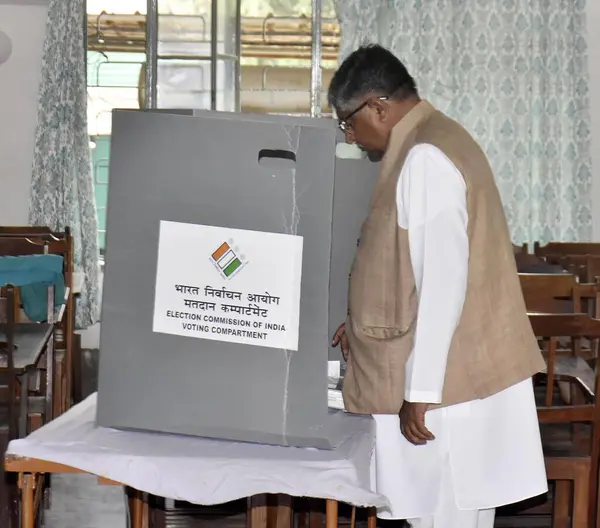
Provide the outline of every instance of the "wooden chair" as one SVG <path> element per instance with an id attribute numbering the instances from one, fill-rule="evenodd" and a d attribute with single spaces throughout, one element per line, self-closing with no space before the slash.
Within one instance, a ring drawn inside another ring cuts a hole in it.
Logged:
<path id="1" fill-rule="evenodd" d="M 582 288 L 574 275 L 568 274 L 546 274 L 530 273 L 526 274 L 520 273 L 519 277 L 525 302 L 528 312 L 551 313 L 582 313 Z"/>
<path id="2" fill-rule="evenodd" d="M 71 235 L 67 229 L 64 233 L 44 232 L 39 228 L 17 228 L 30 233 L 25 236 L 16 232 L 16 228 L 5 228 L 0 228 L 0 256 L 19 256 L 41 254 L 55 254 L 63 257 L 63 261 L 65 284 L 65 301 L 61 310 L 56 315 L 54 320 L 59 330 L 57 342 L 57 362 L 56 369 L 58 376 L 57 382 L 58 396 L 56 402 L 55 415 L 61 414 L 70 407 L 72 386 L 73 366 L 74 306 L 72 289 L 73 273 L 73 248 Z M 41 230 L 37 233 L 33 233 L 33 229 Z M 11 229 L 9 233 L 1 232 Z"/>
<path id="3" fill-rule="evenodd" d="M 590 528 L 596 521 L 599 458 L 600 454 L 600 408 L 596 403 L 596 395 L 600 387 L 600 378 L 583 359 L 578 357 L 558 356 L 558 337 L 568 336 L 574 339 L 586 337 L 595 341 L 600 340 L 600 320 L 594 319 L 585 314 L 539 314 L 530 316 L 533 331 L 538 338 L 548 339 L 546 380 L 547 384 L 544 405 L 537 408 L 541 427 L 559 424 L 586 423 L 591 425 L 591 431 L 584 446 L 579 439 L 574 439 L 570 429 L 551 439 L 544 438 L 545 459 L 548 479 L 556 481 L 553 524 L 554 528 L 567 526 L 569 515 L 568 509 L 570 489 L 572 483 L 573 496 L 572 527 L 577 528 Z M 585 399 L 585 403 L 574 405 L 557 405 L 554 396 L 554 383 L 560 380 L 570 382 L 578 387 Z"/>
<path id="4" fill-rule="evenodd" d="M 593 317 L 600 318 L 600 281 L 596 280 L 584 283 L 579 282 L 578 277 L 572 274 L 519 274 L 520 281 L 526 306 L 529 313 L 587 313 Z"/>
<path id="5" fill-rule="evenodd" d="M 56 375 L 57 381 L 57 387 L 64 396 L 64 402 L 56 411 L 57 415 L 65 411 L 70 407 L 71 401 L 77 402 L 81 400 L 81 355 L 80 338 L 75 333 L 75 299 L 73 294 L 67 298 L 65 317 L 62 321 L 62 332 L 58 334 Z M 73 291 L 73 243 L 71 229 L 67 225 L 63 232 L 53 231 L 48 226 L 0 226 L 0 237 L 8 237 L 27 238 L 31 240 L 52 242 L 53 241 L 66 240 L 69 250 L 65 256 L 65 284 Z M 70 365 L 69 370 L 66 365 Z"/>
<path id="6" fill-rule="evenodd" d="M 600 290 L 596 284 L 580 284 L 575 276 L 568 274 L 519 274 L 526 306 L 529 313 L 565 314 L 586 313 L 598 317 Z M 599 342 L 591 342 L 583 338 L 569 338 L 569 336 L 561 336 L 557 354 L 575 356 L 591 360 L 597 357 Z M 564 401 L 573 402 L 577 401 L 579 395 L 568 382 L 560 382 L 559 385 Z"/>

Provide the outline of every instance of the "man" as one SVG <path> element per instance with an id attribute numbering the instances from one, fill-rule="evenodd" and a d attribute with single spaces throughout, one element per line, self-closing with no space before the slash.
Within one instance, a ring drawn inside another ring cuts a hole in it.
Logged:
<path id="1" fill-rule="evenodd" d="M 415 82 L 398 58 L 380 46 L 362 47 L 347 58 L 332 79 L 328 97 L 349 143 L 356 143 L 367 151 L 383 153 L 379 177 L 374 187 L 370 214 L 363 225 L 350 280 L 348 318 L 334 336 L 348 362 L 343 391 L 347 411 L 374 415 L 376 426 L 376 490 L 390 498 L 391 510 L 378 512 L 381 518 L 407 519 L 414 528 L 492 528 L 496 507 L 545 493 L 547 486 L 531 377 L 545 366 L 527 317 L 506 221 L 491 169 L 481 149 L 462 127 L 419 98 Z"/>

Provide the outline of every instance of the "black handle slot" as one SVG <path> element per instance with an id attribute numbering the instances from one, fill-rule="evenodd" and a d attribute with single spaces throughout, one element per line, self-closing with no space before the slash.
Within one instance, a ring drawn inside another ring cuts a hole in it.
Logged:
<path id="1" fill-rule="evenodd" d="M 296 164 L 296 154 L 292 151 L 281 149 L 261 149 L 258 154 L 258 162 L 261 167 L 272 169 L 294 169 Z"/>

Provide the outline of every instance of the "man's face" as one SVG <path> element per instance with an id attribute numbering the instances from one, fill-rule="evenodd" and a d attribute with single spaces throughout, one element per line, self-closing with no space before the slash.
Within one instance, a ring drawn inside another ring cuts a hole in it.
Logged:
<path id="1" fill-rule="evenodd" d="M 345 134 L 346 143 L 355 143 L 364 150 L 371 152 L 383 153 L 386 150 L 389 133 L 387 105 L 385 97 L 369 97 L 350 111 L 345 113 L 339 113 L 339 124 L 340 128 Z"/>

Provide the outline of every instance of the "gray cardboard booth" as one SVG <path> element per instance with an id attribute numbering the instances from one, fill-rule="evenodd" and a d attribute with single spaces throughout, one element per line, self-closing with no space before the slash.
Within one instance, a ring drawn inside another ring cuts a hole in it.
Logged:
<path id="1" fill-rule="evenodd" d="M 342 440 L 341 414 L 327 410 L 327 359 L 340 359 L 339 350 L 330 348 L 333 332 L 345 318 L 347 282 L 362 223 L 367 213 L 378 164 L 341 155 L 343 138 L 334 120 L 197 111 L 189 112 L 114 111 L 113 116 L 107 218 L 106 260 L 103 293 L 97 423 L 102 426 L 293 446 L 334 447 Z"/>

